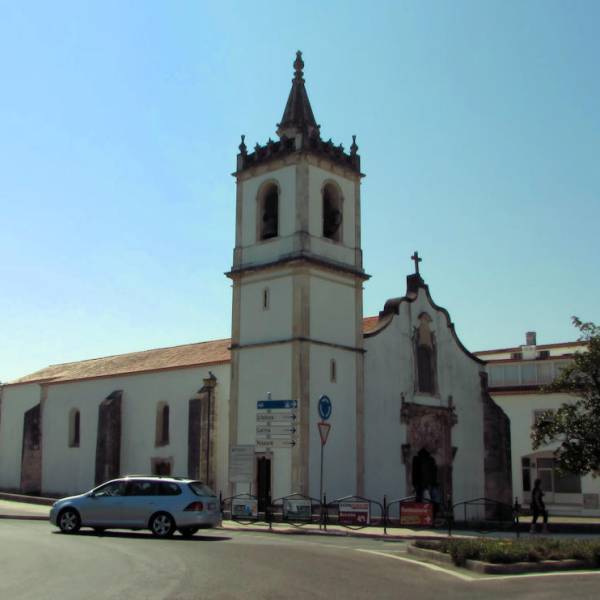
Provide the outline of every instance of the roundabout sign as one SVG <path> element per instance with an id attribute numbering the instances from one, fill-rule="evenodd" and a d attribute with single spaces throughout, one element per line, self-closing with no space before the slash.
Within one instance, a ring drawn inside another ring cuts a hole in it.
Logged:
<path id="1" fill-rule="evenodd" d="M 325 421 L 329 419 L 331 415 L 332 411 L 332 404 L 330 399 L 327 395 L 322 395 L 318 402 L 318 408 L 319 414 L 322 420 Z"/>

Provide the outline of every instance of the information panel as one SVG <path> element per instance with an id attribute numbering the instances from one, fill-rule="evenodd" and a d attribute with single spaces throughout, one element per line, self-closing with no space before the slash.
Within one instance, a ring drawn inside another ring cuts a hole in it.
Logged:
<path id="1" fill-rule="evenodd" d="M 253 468 L 254 470 L 255 445 L 239 445 L 230 447 L 229 474 L 229 481 L 233 483 L 249 483 L 253 482 L 254 475 Z"/>
<path id="2" fill-rule="evenodd" d="M 312 517 L 312 504 L 310 499 L 284 499 L 283 504 L 283 515 L 284 519 L 292 521 L 310 521 Z"/>

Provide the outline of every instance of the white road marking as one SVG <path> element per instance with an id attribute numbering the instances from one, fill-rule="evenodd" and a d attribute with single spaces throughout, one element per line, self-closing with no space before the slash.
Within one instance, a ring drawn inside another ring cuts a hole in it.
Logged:
<path id="1" fill-rule="evenodd" d="M 367 549 L 357 549 L 357 551 L 393 559 L 413 564 L 435 571 L 444 573 L 455 577 L 465 581 L 473 581 L 474 578 L 464 574 L 449 570 L 435 564 L 427 563 L 396 555 Z"/>
<path id="2" fill-rule="evenodd" d="M 562 571 L 538 573 L 529 573 L 506 575 L 501 575 L 487 576 L 483 573 L 478 577 L 474 577 L 445 568 L 441 566 L 383 552 L 365 549 L 356 549 L 356 551 L 385 557 L 420 566 L 434 571 L 443 573 L 468 582 L 476 582 L 499 581 L 510 579 L 517 579 L 547 577 L 593 575 L 597 576 L 600 575 L 600 570 L 580 570 Z"/>

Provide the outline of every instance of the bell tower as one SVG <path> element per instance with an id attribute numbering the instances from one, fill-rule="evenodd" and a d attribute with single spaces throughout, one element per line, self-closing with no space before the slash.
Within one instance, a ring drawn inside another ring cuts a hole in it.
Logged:
<path id="1" fill-rule="evenodd" d="M 296 491 L 318 498 L 320 446 L 317 403 L 324 393 L 332 400 L 331 432 L 326 449 L 326 492 L 329 498 L 361 492 L 363 485 L 363 378 L 362 283 L 369 277 L 363 271 L 360 233 L 360 159 L 354 135 L 348 154 L 341 145 L 323 140 L 306 92 L 301 52 L 296 53 L 292 86 L 275 139 L 248 150 L 243 135 L 237 158 L 236 232 L 233 265 L 228 275 L 233 283 L 230 444 L 256 444 L 257 401 L 269 399 L 298 401 L 293 443 L 264 448 L 264 444 L 256 447 L 257 457 L 270 460 L 270 495 L 277 498 Z M 236 491 L 247 491 L 247 486 Z"/>

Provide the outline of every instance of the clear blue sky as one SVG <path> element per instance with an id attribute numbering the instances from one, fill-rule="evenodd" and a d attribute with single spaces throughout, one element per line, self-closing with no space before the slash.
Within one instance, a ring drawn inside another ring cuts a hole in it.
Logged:
<path id="1" fill-rule="evenodd" d="M 364 265 L 373 278 L 365 286 L 365 316 L 377 314 L 387 298 L 403 295 L 414 249 L 423 256 L 422 271 L 436 302 L 449 310 L 464 345 L 473 350 L 522 344 L 525 330 L 537 330 L 539 343 L 575 339 L 569 316 L 600 322 L 599 236 L 600 208 L 600 1 L 285 2 L 105 1 L 99 2 L 0 2 L 0 380 L 6 381 L 49 364 L 230 336 L 231 283 L 222 275 L 231 265 L 234 230 L 234 165 L 241 132 L 250 144 L 273 137 L 289 91 L 295 50 L 304 50 L 307 90 L 324 137 L 348 146 L 356 133 L 366 177 L 362 187 Z"/>

